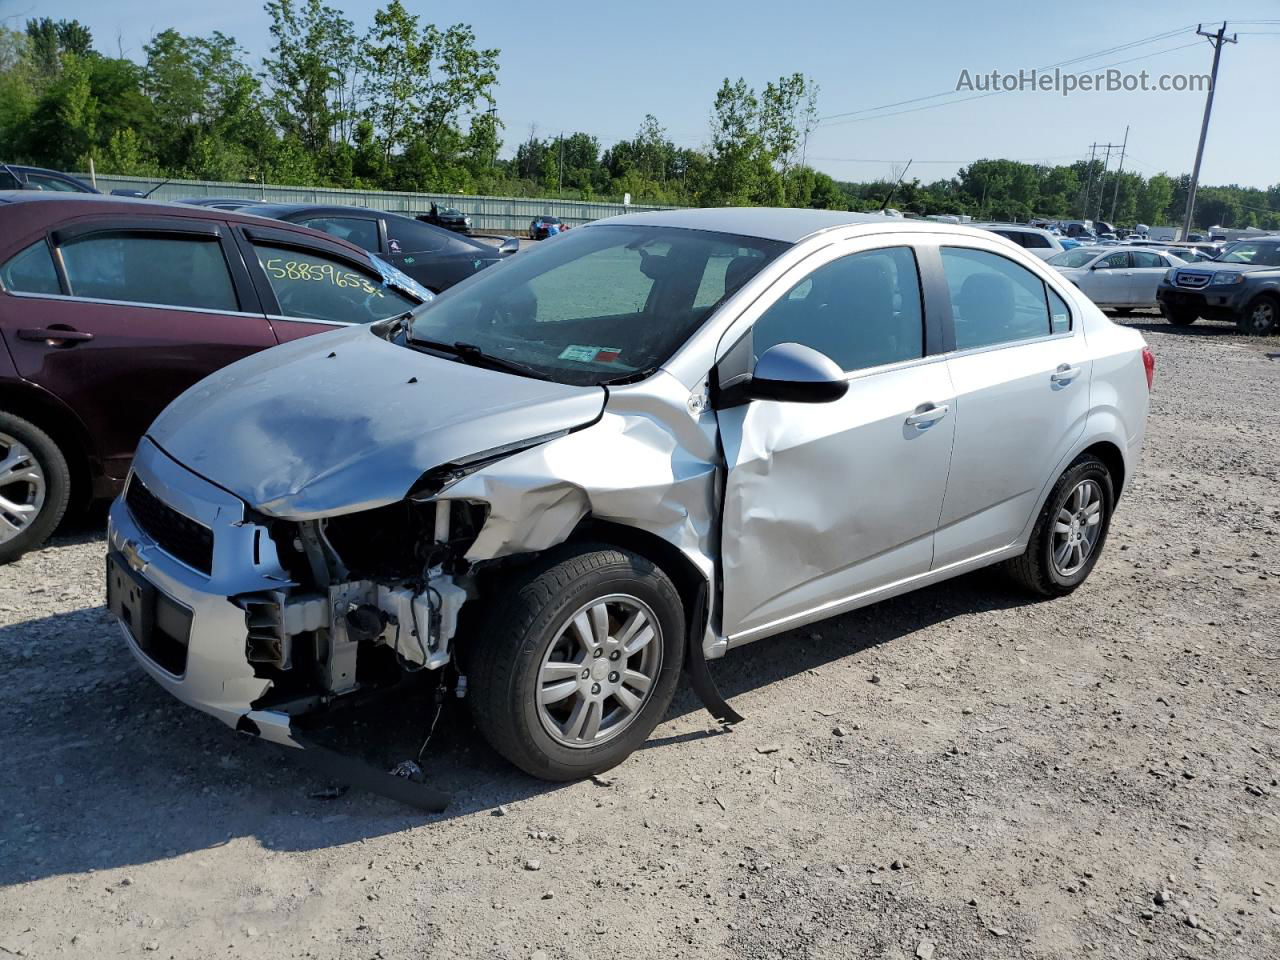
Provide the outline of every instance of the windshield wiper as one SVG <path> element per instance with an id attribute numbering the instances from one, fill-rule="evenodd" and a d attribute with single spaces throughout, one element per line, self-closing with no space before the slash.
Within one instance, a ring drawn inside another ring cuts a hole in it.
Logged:
<path id="1" fill-rule="evenodd" d="M 457 341 L 451 344 L 417 337 L 410 335 L 408 339 L 410 343 L 454 356 L 461 362 L 473 366 L 526 376 L 541 380 L 549 380 L 548 375 L 528 365 L 484 352 L 479 346 L 461 341 Z"/>

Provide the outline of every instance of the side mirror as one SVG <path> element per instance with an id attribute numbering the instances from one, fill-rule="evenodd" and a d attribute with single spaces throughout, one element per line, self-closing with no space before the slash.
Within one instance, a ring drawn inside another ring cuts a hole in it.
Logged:
<path id="1" fill-rule="evenodd" d="M 824 403 L 840 399 L 848 390 L 848 383 L 842 370 L 829 358 L 815 349 L 793 342 L 773 345 L 758 359 L 751 375 L 740 388 L 742 398 L 803 403 Z"/>
<path id="2" fill-rule="evenodd" d="M 520 243 L 517 237 L 507 237 L 503 239 L 498 248 L 499 255 L 502 257 L 508 257 L 520 251 Z"/>

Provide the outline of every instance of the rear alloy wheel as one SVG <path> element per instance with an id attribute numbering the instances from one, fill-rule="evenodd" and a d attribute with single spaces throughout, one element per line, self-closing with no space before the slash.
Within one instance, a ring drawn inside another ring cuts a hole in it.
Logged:
<path id="1" fill-rule="evenodd" d="M 0 411 L 0 564 L 9 562 L 43 543 L 61 519 L 66 509 L 70 493 L 69 471 L 64 457 L 52 439 L 35 425 L 21 418 Z"/>
<path id="2" fill-rule="evenodd" d="M 1015 580 L 1032 592 L 1045 596 L 1062 596 L 1075 590 L 1088 576 L 1101 552 L 1108 531 L 1114 500 L 1112 481 L 1106 465 L 1094 456 L 1083 456 L 1075 461 L 1058 480 L 1050 494 L 1032 532 L 1026 553 L 1008 562 L 1007 567 Z"/>
<path id="3" fill-rule="evenodd" d="M 1238 328 L 1242 333 L 1259 336 L 1265 336 L 1275 334 L 1280 323 L 1280 301 L 1269 295 L 1263 295 L 1256 298 L 1247 305 L 1237 321 Z"/>
<path id="4" fill-rule="evenodd" d="M 512 573 L 495 594 L 499 602 L 468 639 L 466 656 L 473 716 L 489 743 L 512 763 L 534 776 L 549 780 L 572 780 L 599 773 L 621 762 L 642 744 L 667 711 L 678 681 L 684 648 L 684 614 L 678 591 L 660 568 L 637 554 L 600 544 L 578 544 L 549 551 L 535 562 Z"/>
<path id="5" fill-rule="evenodd" d="M 1166 319 L 1172 325 L 1181 327 L 1190 325 L 1196 322 L 1198 318 L 1198 314 L 1194 309 L 1190 309 L 1183 307 L 1175 307 L 1173 308 L 1165 308 L 1163 312 Z"/>

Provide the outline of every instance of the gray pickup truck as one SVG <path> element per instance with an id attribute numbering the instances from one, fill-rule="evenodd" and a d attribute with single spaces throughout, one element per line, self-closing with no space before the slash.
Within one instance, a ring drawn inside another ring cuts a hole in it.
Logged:
<path id="1" fill-rule="evenodd" d="M 1158 287 L 1157 300 L 1165 317 L 1174 325 L 1183 326 L 1193 323 L 1199 318 L 1234 321 L 1242 332 L 1255 335 L 1271 335 L 1280 331 L 1280 236 L 1239 241 L 1232 244 L 1216 259 L 1169 270 Z"/>

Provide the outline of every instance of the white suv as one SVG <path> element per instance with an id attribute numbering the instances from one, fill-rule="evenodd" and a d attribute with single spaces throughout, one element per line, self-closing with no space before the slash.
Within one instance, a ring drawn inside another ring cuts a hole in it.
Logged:
<path id="1" fill-rule="evenodd" d="M 1024 248 L 1031 254 L 1045 260 L 1060 253 L 1065 249 L 1056 235 L 1046 230 L 1022 224 L 987 223 L 973 223 L 972 226 L 993 232 L 1010 240 Z"/>

